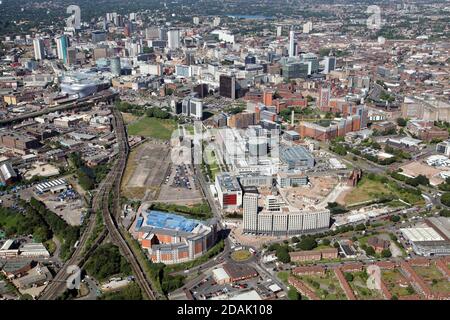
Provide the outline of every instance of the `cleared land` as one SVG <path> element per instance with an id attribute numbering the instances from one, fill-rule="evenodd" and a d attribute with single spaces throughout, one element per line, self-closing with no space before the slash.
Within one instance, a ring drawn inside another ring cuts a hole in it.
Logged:
<path id="1" fill-rule="evenodd" d="M 344 197 L 344 203 L 347 205 L 352 205 L 366 202 L 379 199 L 385 196 L 393 196 L 402 200 L 412 205 L 417 205 L 425 203 L 423 199 L 420 195 L 414 194 L 400 187 L 394 182 L 383 183 L 377 180 L 371 180 L 366 177 L 363 177 L 356 187 Z"/>
<path id="2" fill-rule="evenodd" d="M 134 122 L 128 126 L 128 135 L 135 135 L 147 137 L 152 137 L 157 139 L 166 140 L 170 140 L 172 133 L 176 128 L 176 124 L 173 120 L 167 119 L 150 118 L 145 116 Z"/>
<path id="3" fill-rule="evenodd" d="M 170 153 L 170 148 L 167 144 L 150 141 L 141 145 L 132 151 L 129 156 L 121 187 L 123 195 L 129 199 L 146 200 L 154 200 L 157 196 L 169 165 Z"/>
<path id="4" fill-rule="evenodd" d="M 131 123 L 137 120 L 138 118 L 138 116 L 136 116 L 130 113 L 121 113 L 123 118 L 124 122 L 126 125 Z"/>

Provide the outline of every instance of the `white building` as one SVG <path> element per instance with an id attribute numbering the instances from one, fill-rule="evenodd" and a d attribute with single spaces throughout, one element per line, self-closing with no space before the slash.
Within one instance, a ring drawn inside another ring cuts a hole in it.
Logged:
<path id="1" fill-rule="evenodd" d="M 178 29 L 172 29 L 167 32 L 168 40 L 168 48 L 174 50 L 174 49 L 178 49 L 180 46 L 180 30 Z"/>
<path id="2" fill-rule="evenodd" d="M 303 33 L 306 33 L 307 34 L 311 32 L 313 28 L 313 25 L 311 21 L 309 21 L 304 24 L 303 25 Z"/>
<path id="3" fill-rule="evenodd" d="M 291 29 L 289 35 L 289 48 L 288 53 L 289 51 L 289 57 L 294 57 L 295 55 L 295 34 L 294 30 Z"/>
<path id="4" fill-rule="evenodd" d="M 35 61 L 36 60 L 42 60 L 45 58 L 44 43 L 42 39 L 38 38 L 37 38 L 33 40 L 34 52 Z"/>
<path id="5" fill-rule="evenodd" d="M 258 205 L 258 201 L 259 195 L 254 193 L 246 193 L 243 198 L 243 232 L 251 232 L 257 229 L 257 221 Z"/>
<path id="6" fill-rule="evenodd" d="M 336 66 L 336 57 L 332 56 L 326 56 L 324 62 L 325 66 L 324 67 L 324 72 L 325 74 L 329 74 L 331 71 L 335 70 Z"/>

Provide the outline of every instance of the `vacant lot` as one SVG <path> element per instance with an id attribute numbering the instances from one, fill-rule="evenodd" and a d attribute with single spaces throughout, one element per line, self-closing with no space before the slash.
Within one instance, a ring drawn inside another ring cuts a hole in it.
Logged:
<path id="1" fill-rule="evenodd" d="M 378 290 L 372 290 L 367 288 L 367 280 L 368 276 L 365 271 L 361 272 L 356 272 L 352 273 L 353 276 L 353 280 L 348 282 L 358 300 L 382 300 L 383 298 Z"/>
<path id="2" fill-rule="evenodd" d="M 155 118 L 150 118 L 145 116 L 134 122 L 128 126 L 128 135 L 135 135 L 147 137 L 152 137 L 157 139 L 166 140 L 170 140 L 172 133 L 176 127 L 176 123 L 172 120 L 161 119 Z"/>
<path id="3" fill-rule="evenodd" d="M 419 205 L 424 203 L 423 198 L 418 194 L 411 193 L 410 191 L 399 186 L 394 182 L 383 183 L 383 182 L 376 180 L 371 180 L 366 177 L 363 177 L 356 187 L 350 192 L 345 196 L 344 201 L 346 205 L 352 205 L 372 200 L 376 200 L 381 198 L 384 196 L 393 196 L 398 198 L 412 205 Z"/>
<path id="4" fill-rule="evenodd" d="M 169 165 L 170 157 L 169 153 L 170 147 L 164 143 L 158 143 L 154 141 L 150 141 L 141 145 L 132 151 L 129 156 L 126 169 L 122 181 L 122 194 L 127 198 L 139 200 L 152 200 L 156 199 L 167 170 Z"/>
<path id="5" fill-rule="evenodd" d="M 314 291 L 319 298 L 323 300 L 347 300 L 344 292 L 340 286 L 339 282 L 332 271 L 328 270 L 324 276 L 300 276 L 299 278 Z"/>
<path id="6" fill-rule="evenodd" d="M 346 195 L 344 200 L 347 205 L 363 202 L 371 200 L 378 198 L 381 194 L 390 194 L 390 192 L 386 186 L 382 183 L 377 181 L 373 181 L 363 177 L 362 179 L 356 188 Z"/>
<path id="7" fill-rule="evenodd" d="M 398 297 L 407 296 L 415 294 L 415 291 L 407 279 L 396 269 L 394 270 L 382 270 L 382 278 L 391 294 Z"/>
<path id="8" fill-rule="evenodd" d="M 429 286 L 432 291 L 436 293 L 450 293 L 450 283 L 437 267 L 433 263 L 428 267 L 412 267 L 417 273 Z"/>

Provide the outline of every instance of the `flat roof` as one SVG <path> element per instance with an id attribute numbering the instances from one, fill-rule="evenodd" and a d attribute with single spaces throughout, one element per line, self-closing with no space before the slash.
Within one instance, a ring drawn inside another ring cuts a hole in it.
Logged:
<path id="1" fill-rule="evenodd" d="M 401 228 L 400 230 L 409 240 L 413 242 L 434 241 L 444 241 L 444 238 L 439 235 L 433 228 L 429 227 L 416 227 L 414 228 Z"/>
<path id="2" fill-rule="evenodd" d="M 230 278 L 229 276 L 223 268 L 218 268 L 213 270 L 213 274 L 215 278 L 218 281 L 231 279 Z"/>
<path id="3" fill-rule="evenodd" d="M 201 221 L 186 218 L 180 215 L 177 215 L 173 213 L 164 212 L 152 210 L 146 216 L 145 226 L 151 226 L 156 228 L 172 230 L 188 232 L 192 232 L 197 225 L 201 224 Z"/>

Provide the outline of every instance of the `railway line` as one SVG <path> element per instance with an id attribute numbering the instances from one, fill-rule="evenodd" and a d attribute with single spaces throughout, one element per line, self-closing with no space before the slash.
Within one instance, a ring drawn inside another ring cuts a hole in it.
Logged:
<path id="1" fill-rule="evenodd" d="M 151 283 L 143 269 L 125 240 L 117 223 L 117 218 L 120 211 L 120 185 L 127 160 L 129 150 L 128 141 L 122 117 L 119 111 L 113 109 L 114 120 L 113 124 L 115 128 L 119 147 L 118 158 L 104 180 L 102 181 L 94 198 L 92 206 L 94 212 L 101 210 L 106 229 L 97 237 L 90 249 L 85 253 L 83 249 L 87 241 L 95 228 L 95 215 L 91 215 L 86 229 L 81 236 L 79 244 L 71 257 L 64 265 L 39 298 L 41 300 L 51 300 L 56 298 L 66 290 L 66 286 L 67 280 L 70 275 L 66 271 L 70 265 L 83 266 L 89 256 L 104 239 L 108 232 L 113 242 L 119 247 L 123 255 L 131 265 L 137 283 L 149 299 L 153 299 L 162 298 L 157 291 L 151 287 Z M 112 201 L 111 205 L 113 213 L 110 210 L 110 197 L 112 194 Z"/>

